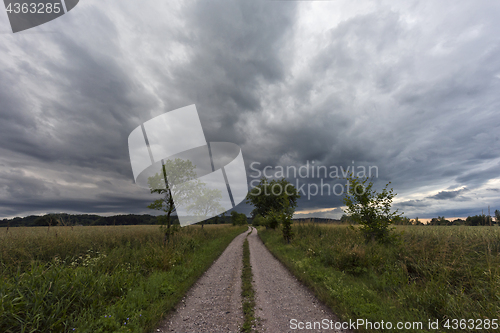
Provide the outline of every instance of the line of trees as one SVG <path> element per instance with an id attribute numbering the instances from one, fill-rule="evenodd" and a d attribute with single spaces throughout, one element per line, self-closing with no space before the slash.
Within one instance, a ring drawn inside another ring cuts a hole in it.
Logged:
<path id="1" fill-rule="evenodd" d="M 24 227 L 49 226 L 101 226 L 124 225 L 155 225 L 163 223 L 158 220 L 162 216 L 154 216 L 147 214 L 139 215 L 135 214 L 108 216 L 101 216 L 93 214 L 78 214 L 56 213 L 52 213 L 41 216 L 35 215 L 24 217 L 17 217 L 10 219 L 6 219 L 0 220 L 0 227 Z M 231 216 L 219 215 L 204 221 L 204 224 L 231 224 L 233 221 Z M 171 225 L 180 225 L 176 215 L 171 216 Z M 243 216 L 249 221 L 245 214 L 238 214 Z"/>
<path id="2" fill-rule="evenodd" d="M 450 226 L 454 225 L 475 226 L 489 226 L 498 225 L 500 221 L 500 211 L 496 210 L 495 213 L 495 221 L 492 216 L 487 215 L 483 214 L 480 215 L 468 216 L 465 220 L 461 219 L 456 219 L 452 221 L 448 220 L 443 216 L 439 216 L 436 218 L 432 218 L 430 222 L 426 225 L 433 225 Z"/>
<path id="3" fill-rule="evenodd" d="M 460 219 L 448 220 L 443 216 L 439 216 L 431 219 L 428 223 L 424 223 L 420 221 L 418 217 L 411 219 L 407 217 L 401 216 L 397 216 L 390 220 L 391 224 L 396 225 L 417 225 L 440 226 L 454 226 L 458 225 L 467 226 L 489 226 L 500 225 L 500 211 L 496 210 L 495 213 L 495 218 L 484 214 L 479 215 L 469 216 L 465 219 Z M 357 224 L 349 215 L 344 214 L 341 219 L 339 223 L 348 224 Z"/>
<path id="4" fill-rule="evenodd" d="M 126 215 L 106 216 L 107 217 L 91 214 L 75 214 L 75 215 L 64 213 L 52 213 L 41 216 L 32 215 L 25 217 L 16 217 L 12 219 L 6 219 L 0 220 L 0 227 L 22 227 L 45 226 L 87 226 L 110 225 L 152 225 L 157 224 L 157 217 L 148 214 L 140 215 L 130 214 Z"/>
<path id="5" fill-rule="evenodd" d="M 242 213 L 239 213 L 235 211 L 232 211 L 231 214 L 231 219 L 232 225 L 246 225 L 248 224 L 248 220 L 246 215 Z"/>

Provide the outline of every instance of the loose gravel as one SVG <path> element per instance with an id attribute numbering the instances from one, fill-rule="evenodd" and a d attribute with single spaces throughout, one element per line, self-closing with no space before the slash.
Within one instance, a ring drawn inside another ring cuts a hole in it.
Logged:
<path id="1" fill-rule="evenodd" d="M 177 306 L 174 311 L 154 332 L 238 332 L 243 322 L 241 291 L 242 254 L 243 242 L 249 231 L 239 235 L 233 240 L 222 254 L 194 285 Z"/>
<path id="2" fill-rule="evenodd" d="M 313 330 L 306 330 L 292 329 L 290 324 L 292 319 L 305 323 L 310 322 L 320 322 L 324 319 L 335 322 L 339 320 L 328 307 L 323 304 L 303 285 L 272 255 L 259 238 L 255 229 L 248 237 L 250 248 L 250 258 L 254 279 L 254 287 L 256 295 L 256 308 L 255 315 L 260 318 L 260 323 L 256 329 L 260 332 L 266 332 L 270 333 L 281 332 L 349 332 L 345 331 L 332 329 L 323 330 L 319 329 Z"/>
<path id="3" fill-rule="evenodd" d="M 196 283 L 178 305 L 175 310 L 161 325 L 155 332 L 239 332 L 243 323 L 241 290 L 242 252 L 243 242 L 250 230 L 235 238 L 223 253 Z M 331 330 L 300 330 L 291 328 L 291 320 L 295 319 L 299 322 L 319 322 L 324 319 L 338 321 L 337 317 L 332 313 L 330 309 L 317 300 L 312 293 L 297 280 L 266 248 L 258 236 L 256 228 L 252 228 L 253 232 L 248 237 L 256 303 L 255 312 L 257 319 L 256 329 L 260 332 L 274 333 L 289 332 L 350 332 Z"/>

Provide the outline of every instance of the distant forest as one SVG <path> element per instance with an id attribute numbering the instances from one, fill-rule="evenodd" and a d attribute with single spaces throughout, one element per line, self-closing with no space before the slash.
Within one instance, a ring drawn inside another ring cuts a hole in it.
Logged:
<path id="1" fill-rule="evenodd" d="M 465 220 L 463 219 L 448 220 L 443 216 L 438 216 L 437 218 L 433 218 L 427 223 L 422 223 L 418 218 L 412 219 L 405 217 L 398 217 L 392 220 L 392 224 L 397 225 L 415 225 L 438 226 L 492 226 L 499 225 L 500 217 L 500 211 L 496 210 L 494 217 L 484 214 L 472 216 L 468 216 Z M 343 223 L 356 224 L 347 215 L 343 215 L 340 221 Z"/>
<path id="2" fill-rule="evenodd" d="M 88 214 L 71 214 L 61 213 L 59 214 L 49 214 L 42 216 L 38 216 L 34 215 L 25 217 L 16 217 L 12 219 L 6 219 L 0 220 L 0 227 L 14 227 L 55 226 L 95 226 L 128 225 L 154 225 L 159 224 L 157 217 L 148 214 L 140 215 L 131 214 L 127 215 L 103 216 Z M 393 224 L 404 225 L 437 225 L 450 226 L 454 225 L 481 226 L 497 225 L 500 218 L 500 212 L 497 210 L 494 217 L 483 215 L 469 216 L 466 220 L 458 219 L 452 221 L 448 220 L 443 217 L 434 218 L 426 224 L 421 223 L 418 219 L 411 219 L 403 217 L 393 221 Z M 342 224 L 349 224 L 353 223 L 346 214 L 340 220 L 324 218 L 304 218 L 292 219 L 296 223 Z M 232 216 L 217 216 L 204 221 L 204 224 L 216 224 L 233 223 Z M 173 224 L 179 224 L 177 216 L 172 216 Z M 247 217 L 247 223 L 252 223 L 252 219 Z"/>
<path id="3" fill-rule="evenodd" d="M 0 220 L 0 227 L 20 227 L 49 226 L 96 226 L 129 225 L 154 225 L 158 224 L 158 220 L 156 216 L 146 214 L 142 215 L 128 214 L 130 215 L 103 216 L 88 214 L 71 214 L 62 213 L 58 214 L 47 214 L 43 216 L 38 216 L 34 215 L 25 217 L 16 217 L 12 219 L 6 219 Z M 204 224 L 214 224 L 231 223 L 231 216 L 226 216 L 224 217 L 212 218 L 204 221 Z M 173 224 L 179 224 L 177 216 L 172 216 Z"/>
<path id="4" fill-rule="evenodd" d="M 500 218 L 500 211 L 496 210 L 494 217 L 484 214 L 472 216 L 468 216 L 465 220 L 463 219 L 448 220 L 443 216 L 439 216 L 436 218 L 432 218 L 426 225 L 419 221 L 418 217 L 414 219 L 410 219 L 405 217 L 399 218 L 394 221 L 393 220 L 393 224 L 402 225 L 416 225 L 439 226 L 455 226 L 459 225 L 466 226 L 494 226 L 499 224 Z"/>

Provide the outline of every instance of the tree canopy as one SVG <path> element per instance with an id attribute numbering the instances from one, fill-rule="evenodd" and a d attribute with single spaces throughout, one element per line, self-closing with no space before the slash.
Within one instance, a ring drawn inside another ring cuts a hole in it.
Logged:
<path id="1" fill-rule="evenodd" d="M 264 218 L 266 227 L 276 229 L 282 223 L 283 238 L 289 243 L 293 236 L 293 232 L 291 228 L 292 218 L 300 195 L 295 187 L 284 178 L 269 181 L 264 176 L 258 185 L 251 190 L 247 195 L 246 202 L 251 204 L 255 207 L 251 213 L 253 218 L 260 216 Z"/>
<path id="2" fill-rule="evenodd" d="M 169 239 L 171 223 L 171 214 L 175 212 L 177 208 L 176 205 L 188 205 L 193 197 L 193 193 L 200 190 L 200 183 L 191 181 L 196 179 L 195 167 L 191 161 L 178 158 L 174 160 L 166 160 L 162 167 L 162 172 L 148 178 L 148 183 L 151 193 L 160 194 L 162 197 L 152 202 L 147 208 L 164 211 L 167 215 L 159 220 L 166 226 L 165 235 L 165 243 Z"/>
<path id="3" fill-rule="evenodd" d="M 291 212 L 292 216 L 297 205 L 297 201 L 300 197 L 300 195 L 294 186 L 284 178 L 277 180 L 268 181 L 267 178 L 263 177 L 258 185 L 253 188 L 246 196 L 246 203 L 251 204 L 255 207 L 251 213 L 252 217 L 259 215 L 265 218 L 273 211 L 277 212 L 286 211 L 287 213 Z"/>
<path id="4" fill-rule="evenodd" d="M 375 240 L 382 242 L 389 242 L 391 239 L 389 226 L 393 220 L 400 218 L 401 215 L 391 211 L 392 200 L 396 194 L 393 193 L 393 189 L 387 189 L 390 182 L 386 185 L 382 192 L 378 193 L 373 189 L 373 184 L 367 177 L 363 179 L 357 178 L 352 174 L 347 177 L 347 189 L 343 200 L 347 208 L 347 212 L 350 216 L 350 218 L 361 225 L 360 229 L 364 234 L 366 241 Z"/>

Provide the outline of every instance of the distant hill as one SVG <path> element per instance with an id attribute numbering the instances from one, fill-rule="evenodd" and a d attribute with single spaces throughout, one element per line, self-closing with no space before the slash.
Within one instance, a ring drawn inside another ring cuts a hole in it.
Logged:
<path id="1" fill-rule="evenodd" d="M 62 213 L 58 214 L 57 213 L 40 216 L 33 215 L 25 217 L 16 217 L 12 219 L 6 219 L 0 220 L 0 227 L 17 227 L 48 226 L 88 226 L 111 225 L 155 225 L 159 223 L 157 217 L 147 214 L 142 215 L 130 214 L 126 215 L 104 216 L 89 214 L 70 214 Z M 204 224 L 212 224 L 231 223 L 231 218 L 228 216 L 222 217 L 212 218 L 204 221 Z M 171 217 L 173 224 L 180 224 L 176 215 Z"/>
<path id="2" fill-rule="evenodd" d="M 6 219 L 0 220 L 0 227 L 17 227 L 24 226 L 28 227 L 33 226 L 54 226 L 61 225 L 76 226 L 80 225 L 84 226 L 103 225 L 146 225 L 157 224 L 157 217 L 148 214 L 140 215 L 128 214 L 130 215 L 103 216 L 87 214 L 70 214 L 63 213 L 59 214 L 50 214 L 39 216 L 34 215 L 25 217 L 16 217 L 12 219 Z"/>

